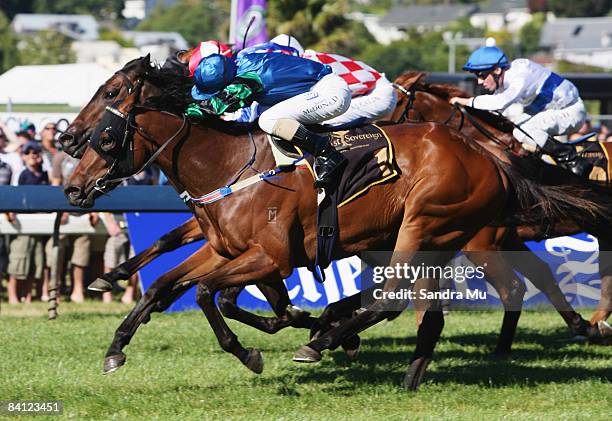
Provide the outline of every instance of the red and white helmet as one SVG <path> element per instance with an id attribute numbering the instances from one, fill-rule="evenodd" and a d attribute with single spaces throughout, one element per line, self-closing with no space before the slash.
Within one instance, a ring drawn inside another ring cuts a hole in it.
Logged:
<path id="1" fill-rule="evenodd" d="M 202 59 L 210 56 L 214 54 L 219 54 L 228 57 L 232 57 L 233 54 L 231 48 L 225 44 L 214 40 L 202 41 L 195 49 L 189 61 L 189 75 L 193 77 L 195 70 Z"/>

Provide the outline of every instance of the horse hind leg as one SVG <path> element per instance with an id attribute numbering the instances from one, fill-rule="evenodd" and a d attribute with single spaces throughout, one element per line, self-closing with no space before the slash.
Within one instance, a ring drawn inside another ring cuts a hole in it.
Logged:
<path id="1" fill-rule="evenodd" d="M 228 262 L 216 270 L 199 279 L 196 294 L 196 301 L 201 308 L 215 334 L 222 349 L 236 356 L 247 368 L 258 374 L 263 371 L 263 357 L 260 351 L 254 348 L 245 349 L 240 343 L 237 337 L 231 330 L 216 306 L 214 300 L 215 293 L 220 290 L 233 287 L 241 287 L 247 284 L 260 282 L 267 279 L 278 270 L 273 261 L 260 246 L 255 246 L 239 256 Z"/>
<path id="2" fill-rule="evenodd" d="M 514 340 L 519 319 L 520 319 L 526 287 L 514 274 L 511 266 L 507 263 L 499 252 L 492 251 L 490 252 L 466 252 L 466 257 L 476 265 L 482 267 L 487 281 L 495 288 L 504 307 L 504 313 L 502 325 L 494 353 L 498 355 L 502 355 L 509 354 Z"/>
<path id="3" fill-rule="evenodd" d="M 284 328 L 292 326 L 298 328 L 310 328 L 315 319 L 310 316 L 310 313 L 292 305 L 281 277 L 277 273 L 271 277 L 270 283 L 274 286 L 264 284 L 263 282 L 256 284 L 264 295 L 274 311 L 277 317 L 265 317 L 256 315 L 241 308 L 237 305 L 237 300 L 238 296 L 243 289 L 242 287 L 233 287 L 225 289 L 221 291 L 218 299 L 218 305 L 222 315 L 248 325 L 269 334 L 273 334 Z"/>

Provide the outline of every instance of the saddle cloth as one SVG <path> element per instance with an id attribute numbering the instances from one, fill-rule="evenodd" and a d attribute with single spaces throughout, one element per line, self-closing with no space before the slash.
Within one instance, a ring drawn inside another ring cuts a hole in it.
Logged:
<path id="1" fill-rule="evenodd" d="M 373 186 L 394 178 L 398 173 L 394 158 L 393 147 L 388 137 L 382 128 L 376 125 L 367 125 L 353 129 L 331 132 L 331 144 L 347 158 L 348 162 L 338 183 L 338 207 L 342 207 L 364 194 Z M 267 135 L 277 166 L 291 165 L 297 157 L 304 156 L 303 152 L 289 142 Z M 312 169 L 314 158 L 310 156 L 305 156 L 305 163 L 308 167 L 314 180 L 314 173 Z"/>
<path id="2" fill-rule="evenodd" d="M 367 125 L 362 127 L 346 130 L 331 132 L 331 144 L 347 158 L 347 164 L 339 180 L 326 190 L 324 195 L 319 194 L 317 220 L 317 246 L 314 266 L 309 268 L 317 281 L 323 282 L 325 278 L 324 269 L 329 266 L 336 241 L 339 237 L 338 216 L 338 209 L 356 199 L 367 192 L 371 187 L 396 177 L 398 173 L 394 159 L 393 146 L 383 129 L 375 125 Z M 297 157 L 304 156 L 302 152 L 288 142 L 268 137 L 278 166 L 292 164 Z M 307 156 L 305 161 L 314 179 L 314 173 L 312 169 L 314 157 Z"/>

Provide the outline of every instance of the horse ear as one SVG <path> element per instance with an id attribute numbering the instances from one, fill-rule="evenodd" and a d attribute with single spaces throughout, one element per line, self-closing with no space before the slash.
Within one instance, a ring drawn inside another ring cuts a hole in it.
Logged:
<path id="1" fill-rule="evenodd" d="M 151 62 L 151 54 L 149 53 L 142 59 L 144 60 L 146 64 L 150 66 Z"/>

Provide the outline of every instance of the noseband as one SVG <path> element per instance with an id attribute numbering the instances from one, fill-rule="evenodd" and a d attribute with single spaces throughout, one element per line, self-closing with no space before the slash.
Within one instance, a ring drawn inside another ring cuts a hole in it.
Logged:
<path id="1" fill-rule="evenodd" d="M 182 118 L 182 123 L 179 129 L 165 141 L 161 145 L 142 166 L 136 169 L 134 165 L 134 136 L 136 132 L 152 143 L 158 144 L 152 136 L 136 124 L 135 117 L 137 110 L 156 110 L 136 104 L 126 113 L 117 108 L 123 100 L 105 108 L 105 113 L 101 121 L 96 127 L 92 136 L 89 140 L 90 145 L 99 156 L 106 161 L 109 167 L 106 173 L 95 181 L 94 189 L 101 193 L 105 193 L 111 187 L 141 172 L 153 162 L 165 149 L 170 143 L 178 137 L 188 124 L 188 120 L 184 114 L 178 115 L 165 111 L 159 111 L 165 114 Z M 138 96 L 143 83 L 140 77 L 136 84 L 128 91 Z M 107 150 L 103 148 L 102 133 L 116 144 Z"/>

